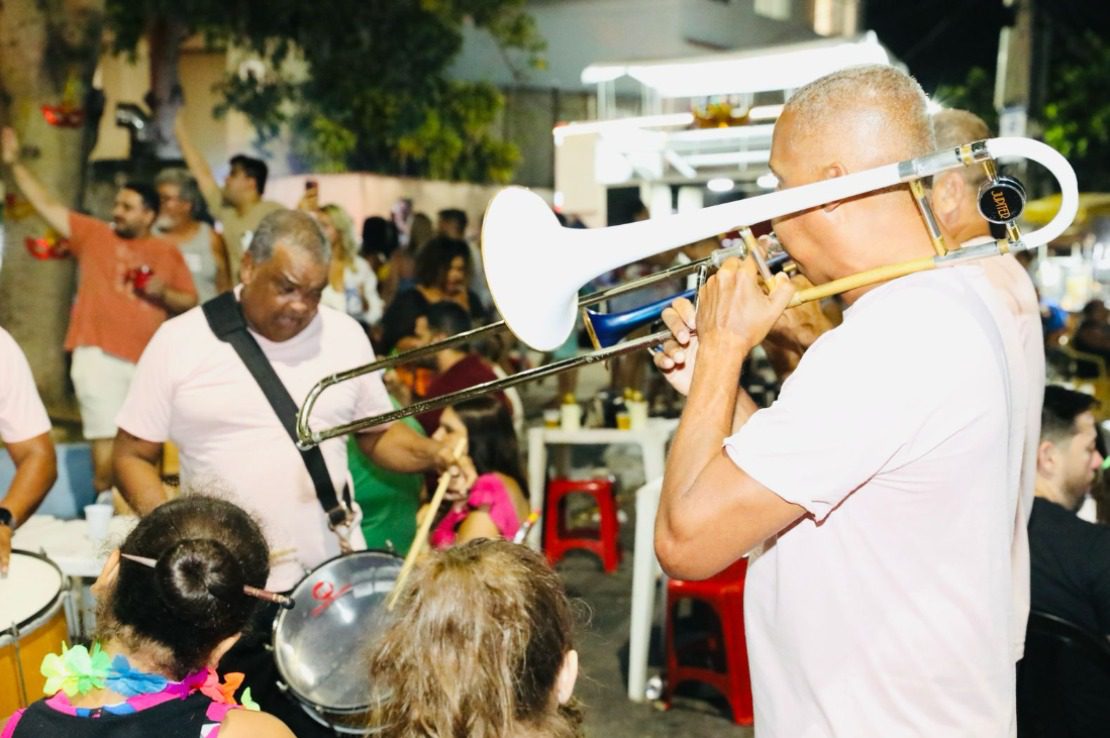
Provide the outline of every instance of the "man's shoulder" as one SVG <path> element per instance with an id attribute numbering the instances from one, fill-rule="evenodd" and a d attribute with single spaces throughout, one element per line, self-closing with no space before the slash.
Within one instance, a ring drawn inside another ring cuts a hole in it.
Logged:
<path id="1" fill-rule="evenodd" d="M 167 320 L 160 325 L 155 333 L 155 337 L 158 341 L 166 344 L 169 348 L 190 351 L 198 347 L 197 344 L 210 338 L 213 342 L 218 340 L 209 327 L 202 305 L 198 305 L 181 314 Z"/>
<path id="2" fill-rule="evenodd" d="M 320 304 L 318 311 L 328 347 L 337 350 L 344 350 L 361 355 L 368 351 L 372 351 L 368 337 L 361 324 L 345 312 Z"/>
<path id="3" fill-rule="evenodd" d="M 69 211 L 70 240 L 82 241 L 107 237 L 116 238 L 115 232 L 108 223 L 89 215 L 73 210 Z"/>
<path id="4" fill-rule="evenodd" d="M 981 333 L 997 323 L 997 317 L 993 309 L 982 272 L 975 267 L 956 267 L 911 275 L 901 278 L 881 287 L 872 295 L 865 295 L 864 299 L 874 296 L 860 316 L 852 316 L 860 326 L 890 329 L 892 340 L 901 335 L 911 341 L 931 338 L 948 343 L 962 339 L 981 342 Z"/>
<path id="5" fill-rule="evenodd" d="M 284 205 L 275 201 L 263 199 L 259 201 L 252 207 L 251 216 L 260 218 L 273 212 L 287 209 Z"/>
<path id="6" fill-rule="evenodd" d="M 15 339 L 7 330 L 0 326 L 0 352 L 9 352 L 15 350 L 22 351 Z"/>
<path id="7" fill-rule="evenodd" d="M 878 382 L 892 386 L 916 386 L 918 392 L 943 391 L 944 383 L 936 383 L 935 377 L 956 372 L 966 380 L 980 385 L 996 376 L 995 362 L 990 358 L 997 325 L 989 309 L 962 280 L 932 273 L 899 278 L 863 295 L 846 313 L 842 324 L 822 335 L 804 354 L 795 374 L 816 387 L 835 386 L 849 376 L 865 382 Z"/>
<path id="8" fill-rule="evenodd" d="M 155 253 L 163 257 L 184 261 L 178 246 L 164 236 L 152 231 L 150 234 L 141 238 L 141 242 L 142 248 L 147 250 L 147 253 Z"/>
<path id="9" fill-rule="evenodd" d="M 1039 538 L 1045 541 L 1083 547 L 1096 547 L 1104 549 L 1110 554 L 1110 527 L 1084 520 L 1073 511 L 1041 497 L 1035 497 L 1031 513 L 1029 528 L 1032 541 Z"/>

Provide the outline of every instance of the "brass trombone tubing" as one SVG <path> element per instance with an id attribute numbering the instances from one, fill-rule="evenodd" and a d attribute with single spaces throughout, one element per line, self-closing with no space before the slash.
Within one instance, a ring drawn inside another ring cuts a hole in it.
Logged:
<path id="1" fill-rule="evenodd" d="M 320 395 L 331 386 L 377 371 L 381 371 L 431 355 L 452 346 L 473 341 L 507 327 L 503 319 L 449 337 L 437 342 L 327 376 L 312 387 L 298 412 L 296 421 L 297 445 L 303 450 L 343 433 L 326 434 L 313 431 L 309 425 L 312 410 Z M 709 256 L 684 264 L 671 266 L 641 278 L 593 292 L 580 298 L 579 307 L 584 308 L 667 279 L 683 276 L 708 266 L 718 266 L 726 259 L 733 256 L 744 257 L 748 248 L 744 244 L 716 250 Z M 422 409 L 409 414 L 418 414 L 428 409 Z M 362 425 L 356 430 L 370 426 Z"/>
<path id="2" fill-rule="evenodd" d="M 438 409 L 470 399 L 557 374 L 572 369 L 608 360 L 632 352 L 657 346 L 672 336 L 669 330 L 661 330 L 646 336 L 629 340 L 598 350 L 550 364 L 536 367 L 502 378 L 489 381 L 445 395 L 416 402 L 409 406 L 378 415 L 357 420 L 322 431 L 311 431 L 307 440 L 299 440 L 297 444 L 314 445 L 329 439 Z M 1001 239 L 933 256 L 875 268 L 797 292 L 787 307 L 792 307 L 873 284 L 947 265 L 1020 251 L 1028 247 L 1022 242 Z M 301 413 L 298 417 L 298 434 L 301 428 Z M 317 394 L 322 382 L 312 389 Z M 305 407 L 311 407 L 306 400 Z"/>

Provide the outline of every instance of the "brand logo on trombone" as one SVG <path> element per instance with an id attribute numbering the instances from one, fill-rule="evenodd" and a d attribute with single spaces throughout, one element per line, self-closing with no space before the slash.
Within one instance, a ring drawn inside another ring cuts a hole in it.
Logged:
<path id="1" fill-rule="evenodd" d="M 998 214 L 1003 220 L 1011 220 L 1011 212 L 1006 202 L 1004 193 L 998 190 L 991 190 L 991 196 Z"/>
<path id="2" fill-rule="evenodd" d="M 984 218 L 991 222 L 1002 224 L 1010 222 L 1018 218 L 1023 210 L 1026 196 L 1023 186 L 1013 178 L 1003 176 L 984 184 L 979 195 L 979 209 Z"/>

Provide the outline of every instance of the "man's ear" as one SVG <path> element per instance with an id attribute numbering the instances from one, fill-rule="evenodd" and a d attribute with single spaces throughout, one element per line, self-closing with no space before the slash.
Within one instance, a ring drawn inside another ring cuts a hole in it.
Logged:
<path id="1" fill-rule="evenodd" d="M 835 162 L 824 167 L 821 172 L 821 180 L 830 179 L 843 176 L 849 172 L 840 162 Z M 837 200 L 826 204 L 821 207 L 824 212 L 832 212 L 836 210 L 843 201 Z"/>
<path id="2" fill-rule="evenodd" d="M 249 283 L 253 277 L 254 266 L 253 263 L 253 259 L 249 251 L 245 251 L 242 255 L 240 263 L 240 280 L 244 285 Z"/>
<path id="3" fill-rule="evenodd" d="M 1050 477 L 1055 473 L 1057 465 L 1057 449 L 1055 444 L 1050 441 L 1042 440 L 1037 448 L 1037 473 L 1042 476 L 1046 477 Z"/>
<path id="4" fill-rule="evenodd" d="M 949 171 L 934 176 L 933 183 L 931 201 L 932 208 L 942 227 L 949 231 L 958 220 L 960 208 L 964 201 L 967 184 L 962 175 L 959 171 Z"/>

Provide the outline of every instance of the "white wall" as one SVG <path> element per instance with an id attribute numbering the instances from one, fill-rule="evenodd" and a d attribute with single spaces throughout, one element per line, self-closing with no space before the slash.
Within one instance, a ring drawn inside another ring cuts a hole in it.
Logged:
<path id="1" fill-rule="evenodd" d="M 724 4 L 710 0 L 570 0 L 552 1 L 534 0 L 527 6 L 548 46 L 546 70 L 527 70 L 527 86 L 585 89 L 579 80 L 582 70 L 591 63 L 673 58 L 704 54 L 715 50 L 740 48 L 816 38 L 813 31 L 800 22 L 783 22 L 756 15 L 753 0 L 742 0 Z M 513 83 L 510 73 L 487 32 L 470 29 L 466 32 L 464 48 L 451 70 L 452 75 L 461 79 L 491 81 L 501 86 Z"/>

